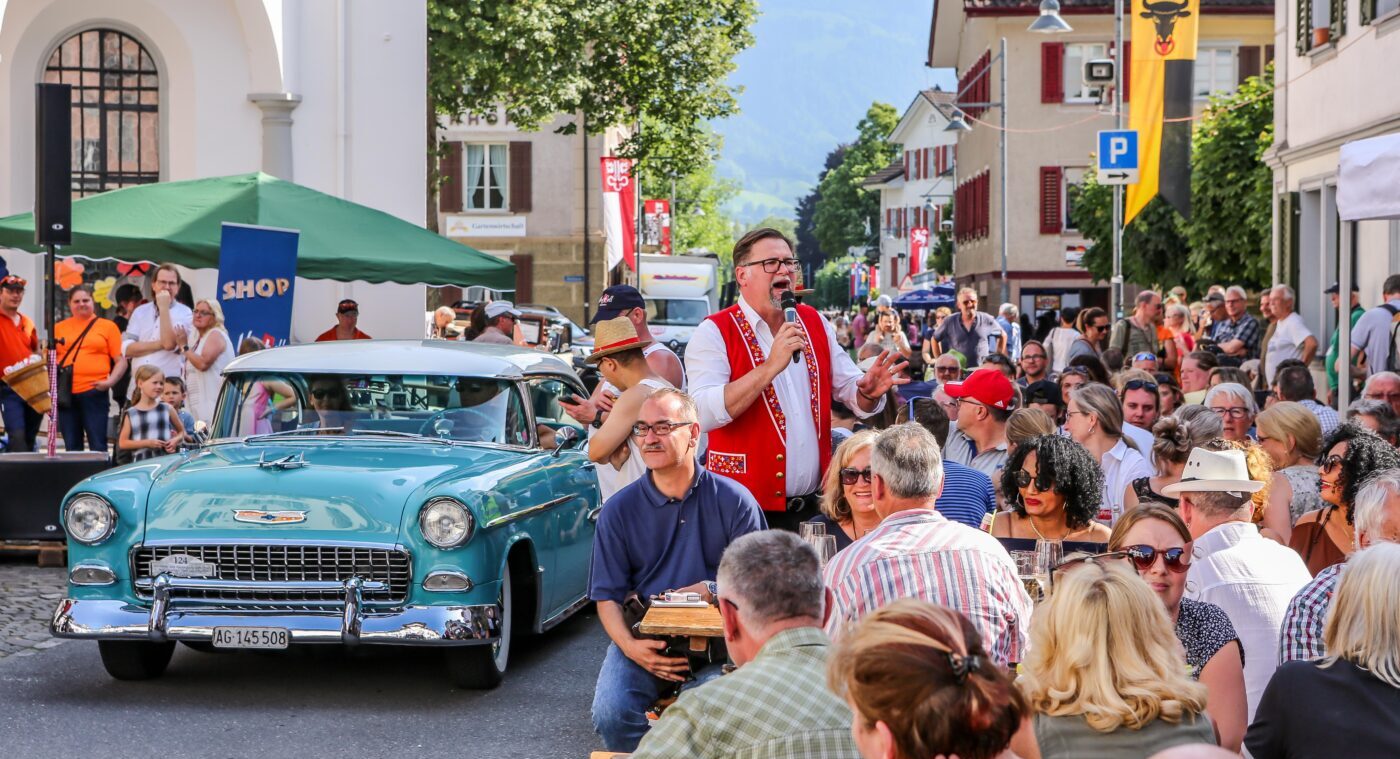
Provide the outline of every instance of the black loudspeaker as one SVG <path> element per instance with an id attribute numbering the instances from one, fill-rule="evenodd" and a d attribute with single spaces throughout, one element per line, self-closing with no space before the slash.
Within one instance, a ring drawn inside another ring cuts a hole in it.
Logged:
<path id="1" fill-rule="evenodd" d="M 36 84 L 36 116 L 35 219 L 35 245 L 66 245 L 71 243 L 71 208 L 72 204 L 71 173 L 72 117 L 71 86 L 67 84 Z"/>

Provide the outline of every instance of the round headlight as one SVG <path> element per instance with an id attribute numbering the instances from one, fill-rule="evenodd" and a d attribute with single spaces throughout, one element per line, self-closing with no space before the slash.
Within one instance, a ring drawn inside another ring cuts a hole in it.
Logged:
<path id="1" fill-rule="evenodd" d="M 425 540 L 439 548 L 452 548 L 465 543 L 470 537 L 474 527 L 474 520 L 468 508 L 459 501 L 449 498 L 435 498 L 426 503 L 420 512 L 420 528 Z"/>
<path id="2" fill-rule="evenodd" d="M 65 514 L 65 528 L 70 537 L 85 545 L 95 545 L 109 538 L 115 530 L 117 516 L 115 511 L 108 501 L 96 495 L 84 493 L 75 497 L 69 502 Z"/>

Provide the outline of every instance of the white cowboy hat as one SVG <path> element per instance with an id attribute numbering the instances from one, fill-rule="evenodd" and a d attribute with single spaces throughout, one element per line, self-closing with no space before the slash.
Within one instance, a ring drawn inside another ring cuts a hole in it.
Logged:
<path id="1" fill-rule="evenodd" d="M 1191 452 L 1179 482 L 1163 487 L 1161 493 L 1174 498 L 1183 492 L 1234 492 L 1253 493 L 1263 488 L 1265 483 L 1250 479 L 1244 452 L 1237 450 L 1213 451 L 1195 447 Z"/>

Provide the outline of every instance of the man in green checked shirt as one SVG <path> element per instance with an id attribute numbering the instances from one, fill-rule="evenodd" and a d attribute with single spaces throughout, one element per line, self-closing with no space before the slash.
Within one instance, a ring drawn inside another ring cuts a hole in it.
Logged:
<path id="1" fill-rule="evenodd" d="M 743 535 L 726 549 L 717 572 L 718 600 L 729 654 L 740 669 L 683 693 L 642 740 L 633 758 L 726 757 L 741 755 L 754 759 L 861 759 L 850 733 L 851 714 L 847 704 L 828 690 L 825 678 L 829 641 L 821 627 L 824 592 L 816 554 L 800 538 L 789 532 L 770 530 Z"/>

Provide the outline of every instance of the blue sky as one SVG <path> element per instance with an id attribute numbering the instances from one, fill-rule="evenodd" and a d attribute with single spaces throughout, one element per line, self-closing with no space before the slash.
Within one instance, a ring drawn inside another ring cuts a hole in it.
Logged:
<path id="1" fill-rule="evenodd" d="M 743 192 L 731 209 L 740 220 L 753 222 L 770 213 L 792 217 L 795 201 L 815 184 L 828 151 L 855 136 L 855 126 L 873 101 L 889 102 L 902 112 L 919 90 L 937 85 L 951 90 L 956 82 L 950 70 L 931 70 L 924 66 L 933 0 L 760 0 L 760 16 L 754 27 L 755 44 L 740 55 L 730 82 L 745 87 L 740 97 L 741 114 L 713 125 L 724 139 L 719 173 L 740 182 Z"/>

